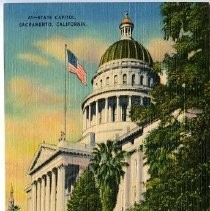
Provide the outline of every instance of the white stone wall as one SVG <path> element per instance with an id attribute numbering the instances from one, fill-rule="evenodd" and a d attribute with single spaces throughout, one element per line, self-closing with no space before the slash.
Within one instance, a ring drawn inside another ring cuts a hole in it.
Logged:
<path id="1" fill-rule="evenodd" d="M 124 178 L 122 179 L 119 187 L 119 191 L 117 200 L 117 204 L 114 211 L 124 211 L 128 208 L 132 206 L 135 202 L 139 202 L 143 199 L 143 195 L 142 195 L 146 190 L 146 183 L 149 178 L 148 170 L 148 166 L 144 165 L 145 161 L 143 158 L 144 157 L 143 152 L 140 151 L 139 148 L 143 143 L 143 142 L 151 131 L 156 128 L 158 127 L 159 121 L 157 121 L 152 124 L 144 128 L 143 133 L 143 134 L 135 139 L 133 144 L 130 143 L 123 145 L 123 150 L 128 151 L 134 151 L 134 153 L 128 158 L 126 158 L 126 162 L 130 165 L 128 167 L 124 168 L 125 172 Z"/>

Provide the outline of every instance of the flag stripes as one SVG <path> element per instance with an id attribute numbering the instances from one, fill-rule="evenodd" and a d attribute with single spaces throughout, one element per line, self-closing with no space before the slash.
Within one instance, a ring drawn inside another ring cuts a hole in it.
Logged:
<path id="1" fill-rule="evenodd" d="M 86 73 L 83 67 L 79 62 L 76 56 L 69 50 L 67 50 L 68 60 L 68 71 L 76 75 L 80 81 L 84 84 L 88 83 L 87 82 L 86 75 Z"/>
<path id="2" fill-rule="evenodd" d="M 76 75 L 80 81 L 84 84 L 88 83 L 86 81 L 86 73 L 83 68 L 82 65 L 78 64 L 76 69 L 73 65 L 72 66 L 69 62 L 68 67 L 69 72 L 70 72 Z"/>

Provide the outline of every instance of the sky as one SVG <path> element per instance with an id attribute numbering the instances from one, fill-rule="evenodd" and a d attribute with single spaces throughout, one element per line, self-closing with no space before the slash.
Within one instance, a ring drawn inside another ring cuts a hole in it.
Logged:
<path id="1" fill-rule="evenodd" d="M 86 95 L 90 93 L 92 89 L 91 81 L 92 77 L 97 70 L 100 59 L 103 54 L 109 46 L 120 39 L 119 25 L 126 11 L 127 11 L 134 24 L 133 38 L 145 46 L 151 54 L 154 61 L 162 61 L 165 53 L 172 51 L 172 42 L 163 41 L 162 22 L 162 18 L 160 12 L 160 7 L 161 3 L 119 3 L 45 3 L 4 4 L 4 87 L 5 97 L 4 101 L 5 105 L 5 151 L 6 173 L 6 205 L 7 207 L 10 188 L 11 184 L 13 185 L 16 204 L 20 206 L 22 210 L 26 210 L 26 195 L 24 190 L 30 182 L 30 178 L 27 175 L 27 171 L 35 153 L 41 143 L 57 144 L 60 134 L 64 127 L 64 93 L 65 61 L 65 44 L 77 57 L 87 72 L 87 86 L 84 86 L 73 74 L 67 73 L 67 132 L 66 137 L 69 142 L 76 142 L 81 138 L 82 132 L 82 127 L 81 104 Z M 45 26 L 28 26 L 30 23 L 40 23 Z M 66 26 L 68 22 L 75 22 L 77 26 Z"/>

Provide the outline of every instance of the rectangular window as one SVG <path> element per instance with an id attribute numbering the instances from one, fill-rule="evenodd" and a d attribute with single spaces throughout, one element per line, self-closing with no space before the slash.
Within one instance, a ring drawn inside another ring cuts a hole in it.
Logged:
<path id="1" fill-rule="evenodd" d="M 113 105 L 112 110 L 112 122 L 115 122 L 116 118 L 116 107 L 117 106 Z"/>
<path id="2" fill-rule="evenodd" d="M 114 77 L 114 85 L 117 85 L 118 81 L 118 78 L 116 74 Z"/>
<path id="3" fill-rule="evenodd" d="M 106 85 L 109 85 L 109 77 L 107 77 L 106 80 Z"/>
<path id="4" fill-rule="evenodd" d="M 126 118 L 127 106 L 123 105 L 122 108 L 122 121 L 126 121 Z"/>

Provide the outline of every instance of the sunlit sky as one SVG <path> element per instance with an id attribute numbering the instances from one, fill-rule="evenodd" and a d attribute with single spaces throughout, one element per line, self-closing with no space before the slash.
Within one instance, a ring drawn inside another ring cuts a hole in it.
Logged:
<path id="1" fill-rule="evenodd" d="M 150 52 L 154 61 L 161 61 L 165 52 L 171 51 L 171 45 L 163 40 L 160 9 L 160 3 L 46 3 L 26 4 L 4 4 L 4 59 L 5 65 L 4 69 L 5 79 L 5 98 L 6 158 L 6 205 L 8 202 L 8 196 L 11 182 L 13 184 L 15 193 L 15 201 L 21 208 L 21 210 L 26 210 L 26 196 L 24 189 L 30 182 L 27 172 L 30 163 L 39 145 L 44 141 L 51 144 L 56 144 L 60 135 L 60 131 L 64 129 L 64 85 L 65 63 L 65 44 L 67 44 L 69 49 L 74 52 L 85 69 L 87 73 L 87 86 L 82 85 L 80 81 L 72 74 L 67 74 L 67 140 L 75 142 L 81 138 L 82 131 L 81 103 L 85 96 L 92 91 L 91 80 L 93 75 L 96 71 L 101 57 L 105 51 L 111 44 L 120 39 L 119 24 L 125 13 L 127 11 L 135 26 L 134 27 L 133 38 L 143 44 Z M 45 27 L 29 27 L 19 26 L 30 22 L 51 22 L 53 26 Z M 85 26 L 56 26 L 57 22 L 61 23 L 73 21 L 85 23 Z M 68 20 L 55 19 L 55 16 L 72 16 L 76 19 Z M 29 16 L 50 16 L 52 19 L 29 19 Z"/>

